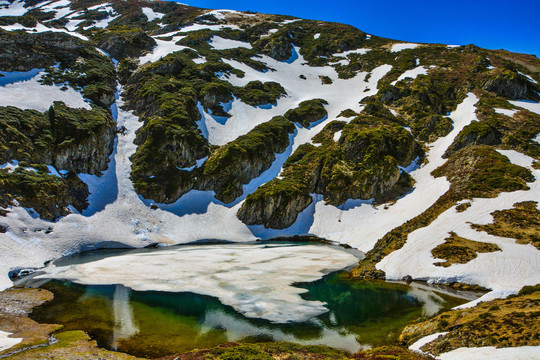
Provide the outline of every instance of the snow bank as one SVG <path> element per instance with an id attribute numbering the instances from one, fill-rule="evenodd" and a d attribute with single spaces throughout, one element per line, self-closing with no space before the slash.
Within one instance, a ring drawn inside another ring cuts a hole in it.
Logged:
<path id="1" fill-rule="evenodd" d="M 10 348 L 16 345 L 22 341 L 22 338 L 14 338 L 8 337 L 12 334 L 11 333 L 5 332 L 0 330 L 0 352 L 1 352 Z"/>
<path id="2" fill-rule="evenodd" d="M 396 44 L 393 44 L 391 50 L 391 52 L 397 52 L 408 49 L 413 49 L 419 46 L 419 44 L 413 43 L 400 43 Z"/>
<path id="3" fill-rule="evenodd" d="M 411 345 L 409 347 L 410 350 L 419 352 L 424 353 L 419 349 L 425 345 L 435 340 L 440 336 L 443 336 L 447 334 L 447 332 L 443 332 L 439 333 L 435 333 L 424 337 L 420 339 Z"/>
<path id="4" fill-rule="evenodd" d="M 471 201 L 471 207 L 461 213 L 452 208 L 447 210 L 428 226 L 417 230 L 409 234 L 406 244 L 399 250 L 395 251 L 384 258 L 376 267 L 386 272 L 387 279 L 400 279 L 407 274 L 416 279 L 429 279 L 444 283 L 456 281 L 478 285 L 492 289 L 496 293 L 489 295 L 490 300 L 494 295 L 505 296 L 512 292 L 517 292 L 522 286 L 540 283 L 540 252 L 532 245 L 517 244 L 514 239 L 498 237 L 473 229 L 469 224 L 487 224 L 493 221 L 491 212 L 512 208 L 514 203 L 525 201 L 538 201 L 540 197 L 540 171 L 532 168 L 532 158 L 514 151 L 499 151 L 515 164 L 527 167 L 531 170 L 536 180 L 529 184 L 530 190 L 500 193 L 495 199 L 476 198 Z M 502 251 L 478 254 L 477 258 L 465 264 L 455 264 L 449 267 L 434 266 L 434 262 L 439 262 L 431 254 L 431 250 L 445 241 L 451 231 L 462 237 L 475 241 L 498 244 Z"/>
<path id="5" fill-rule="evenodd" d="M 184 33 L 201 30 L 207 29 L 208 30 L 217 31 L 225 29 L 241 30 L 237 25 L 227 24 L 216 25 L 208 24 L 200 24 L 196 23 L 182 28 L 178 32 Z"/>
<path id="6" fill-rule="evenodd" d="M 410 70 L 405 71 L 404 73 L 399 76 L 397 80 L 391 83 L 391 85 L 394 85 L 399 81 L 410 78 L 411 79 L 415 79 L 419 75 L 427 75 L 428 69 L 427 67 L 423 66 L 419 66 L 415 68 Z"/>
<path id="7" fill-rule="evenodd" d="M 338 270 L 355 263 L 359 260 L 350 253 L 326 246 L 306 245 L 301 246 L 279 245 L 215 245 L 213 246 L 189 246 L 170 249 L 109 257 L 97 261 L 63 267 L 49 266 L 43 269 L 45 273 L 36 278 L 66 279 L 84 284 L 116 284 L 120 283 L 137 291 L 151 291 L 192 292 L 217 297 L 224 304 L 229 305 L 246 316 L 266 319 L 275 322 L 304 321 L 327 311 L 323 303 L 316 301 L 306 301 L 299 295 L 308 291 L 291 285 L 295 283 L 311 282 L 322 278 L 325 273 Z"/>
<path id="8" fill-rule="evenodd" d="M 23 109 L 33 109 L 42 112 L 46 111 L 50 107 L 54 101 L 63 101 L 68 107 L 91 109 L 90 104 L 84 100 L 83 96 L 77 91 L 68 86 L 66 91 L 61 90 L 63 85 L 43 85 L 38 82 L 43 74 L 42 71 L 32 78 L 24 81 L 10 83 L 4 86 L 0 86 L 0 106 L 14 106 Z"/>
<path id="9" fill-rule="evenodd" d="M 219 50 L 238 48 L 243 48 L 252 49 L 252 47 L 250 43 L 235 40 L 227 39 L 214 35 L 216 36 L 213 36 L 209 43 L 214 49 Z"/>
<path id="10" fill-rule="evenodd" d="M 147 18 L 149 22 L 150 22 L 156 19 L 160 19 L 164 17 L 165 15 L 166 14 L 156 12 L 151 8 L 146 7 L 142 7 L 141 9 L 143 13 Z"/>
<path id="11" fill-rule="evenodd" d="M 531 360 L 540 359 L 540 346 L 524 346 L 522 347 L 508 347 L 502 348 L 488 347 L 466 348 L 461 348 L 445 353 L 440 354 L 436 359 L 445 360 L 476 360 L 480 359 L 501 360 L 506 360 L 510 359 L 515 360 Z"/>
<path id="12" fill-rule="evenodd" d="M 149 62 L 154 62 L 174 52 L 189 48 L 184 46 L 179 45 L 175 44 L 186 36 L 181 35 L 173 36 L 171 40 L 168 41 L 160 39 L 160 37 L 166 37 L 167 34 L 163 35 L 154 36 L 154 40 L 156 41 L 156 46 L 147 54 L 139 58 L 140 63 L 141 65 L 145 64 Z"/>
<path id="13" fill-rule="evenodd" d="M 65 29 L 54 28 L 50 28 L 46 26 L 41 23 L 37 23 L 35 27 L 31 28 L 25 27 L 19 24 L 8 25 L 4 26 L 0 26 L 3 29 L 7 31 L 12 31 L 23 30 L 27 32 L 36 33 L 49 32 L 62 32 L 81 39 L 86 41 L 90 39 L 85 36 L 76 32 L 69 31 Z"/>
<path id="14" fill-rule="evenodd" d="M 540 103 L 538 103 L 531 101 L 508 101 L 515 106 L 520 107 L 540 115 Z"/>
<path id="15" fill-rule="evenodd" d="M 25 14 L 28 10 L 24 7 L 25 3 L 25 1 L 21 0 L 17 0 L 12 3 L 9 3 L 9 1 L 4 1 L 0 2 L 0 17 L 7 16 L 21 16 Z"/>
<path id="16" fill-rule="evenodd" d="M 520 110 L 513 110 L 498 108 L 494 108 L 495 113 L 497 113 L 505 115 L 511 117 L 513 117 L 515 113 L 516 113 Z"/>

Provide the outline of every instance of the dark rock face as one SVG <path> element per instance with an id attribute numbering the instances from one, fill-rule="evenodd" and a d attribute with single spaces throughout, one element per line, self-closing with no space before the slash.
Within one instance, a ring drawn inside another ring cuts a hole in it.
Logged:
<path id="1" fill-rule="evenodd" d="M 61 60 L 64 61 L 76 58 L 80 49 L 84 47 L 83 40 L 64 33 L 56 32 L 47 32 L 32 34 L 17 32 L 10 32 L 0 29 L 0 69 L 7 71 L 28 71 L 34 68 L 41 68 L 50 66 Z"/>
<path id="2" fill-rule="evenodd" d="M 63 149 L 56 154 L 54 160 L 54 166 L 58 169 L 65 169 L 78 173 L 99 174 L 108 167 L 109 157 L 113 150 L 114 141 L 116 134 L 115 125 L 102 128 L 100 132 L 82 142 L 70 147 Z"/>
<path id="3" fill-rule="evenodd" d="M 454 142 L 445 153 L 443 157 L 448 157 L 453 153 L 459 150 L 472 145 L 496 145 L 501 144 L 502 134 L 490 125 L 484 122 L 474 122 L 464 128 L 456 138 Z"/>
<path id="4" fill-rule="evenodd" d="M 197 177 L 197 187 L 203 190 L 215 190 L 216 198 L 226 203 L 232 202 L 244 192 L 242 186 L 260 175 L 271 166 L 276 157 L 275 153 L 283 153 L 289 144 L 289 134 L 295 130 L 295 126 L 283 117 L 278 117 L 256 127 L 247 134 L 222 147 L 214 152 L 206 162 Z"/>
<path id="5" fill-rule="evenodd" d="M 262 52 L 268 55 L 274 59 L 280 61 L 285 61 L 291 58 L 293 53 L 293 46 L 289 38 L 284 36 L 274 37 L 263 46 Z"/>
<path id="6" fill-rule="evenodd" d="M 537 86 L 529 81 L 522 75 L 509 71 L 504 71 L 501 75 L 494 79 L 489 80 L 484 84 L 483 89 L 490 91 L 510 99 L 517 100 L 522 100 L 524 99 L 528 100 L 539 101 L 540 97 L 537 92 L 539 91 Z"/>
<path id="7" fill-rule="evenodd" d="M 116 27 L 116 28 L 104 30 L 104 31 L 96 36 L 97 46 L 110 54 L 110 56 L 118 60 L 122 60 L 126 58 L 140 57 L 144 52 L 151 51 L 156 44 L 155 40 L 149 36 L 140 28 Z"/>
<path id="8" fill-rule="evenodd" d="M 281 229 L 290 227 L 296 220 L 299 213 L 312 203 L 312 197 L 299 191 L 293 191 L 282 189 L 274 192 L 268 197 L 249 197 L 238 212 L 237 217 L 247 225 L 263 225 L 268 228 Z"/>

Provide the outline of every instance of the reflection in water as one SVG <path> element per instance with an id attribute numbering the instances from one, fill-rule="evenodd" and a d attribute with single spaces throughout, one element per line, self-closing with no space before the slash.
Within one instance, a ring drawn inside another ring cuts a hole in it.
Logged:
<path id="1" fill-rule="evenodd" d="M 142 357 L 157 358 L 184 352 L 197 348 L 202 349 L 233 341 L 288 341 L 307 345 L 320 344 L 355 352 L 366 346 L 376 346 L 396 342 L 401 329 L 410 321 L 440 308 L 445 309 L 466 302 L 431 290 L 427 286 L 419 288 L 396 283 L 355 281 L 344 279 L 335 273 L 319 281 L 297 285 L 309 291 L 301 296 L 307 300 L 324 302 L 328 311 L 308 321 L 280 324 L 261 319 L 248 318 L 213 297 L 184 292 L 134 291 L 121 285 L 87 286 L 66 282 L 52 281 L 42 286 L 54 292 L 54 300 L 35 309 L 31 318 L 43 323 L 59 323 L 64 325 L 66 330 L 85 330 L 100 346 L 125 352 Z"/>
<path id="2" fill-rule="evenodd" d="M 118 340 L 126 339 L 136 334 L 138 330 L 134 322 L 133 310 L 132 309 L 129 301 L 130 295 L 130 289 L 120 284 L 116 286 L 113 298 L 113 313 L 115 326 L 113 332 L 112 348 L 118 351 Z"/>

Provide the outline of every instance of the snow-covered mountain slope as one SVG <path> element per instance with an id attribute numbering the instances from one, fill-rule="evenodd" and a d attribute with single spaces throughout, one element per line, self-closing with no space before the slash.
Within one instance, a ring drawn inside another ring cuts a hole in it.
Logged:
<path id="1" fill-rule="evenodd" d="M 538 87 L 540 61 L 535 57 L 475 47 L 404 43 L 371 35 L 345 25 L 278 16 L 221 10 L 209 11 L 171 2 L 151 1 L 16 1 L 0 2 L 0 164 L 0 257 L 1 287 L 10 287 L 9 271 L 42 266 L 45 261 L 90 248 L 123 245 L 140 247 L 156 243 L 177 244 L 206 239 L 241 241 L 296 235 L 313 235 L 353 246 L 369 254 L 360 267 L 361 276 L 400 279 L 406 275 L 425 280 L 478 284 L 503 293 L 515 292 L 523 285 L 540 283 L 540 256 L 537 239 L 527 234 L 526 241 L 485 233 L 470 225 L 493 223 L 492 212 L 512 209 L 515 203 L 540 199 L 538 174 L 540 119 Z M 501 250 L 446 267 L 435 265 L 434 251 L 452 232 L 468 240 L 496 244 Z M 469 200 L 471 205 L 463 211 L 457 209 Z"/>

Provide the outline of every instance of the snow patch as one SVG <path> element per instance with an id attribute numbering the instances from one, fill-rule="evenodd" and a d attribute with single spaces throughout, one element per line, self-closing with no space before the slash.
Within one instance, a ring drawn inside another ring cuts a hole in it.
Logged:
<path id="1" fill-rule="evenodd" d="M 513 117 L 515 113 L 516 113 L 520 110 L 513 110 L 498 108 L 494 108 L 495 113 L 497 113 L 505 115 L 511 117 Z"/>
<path id="2" fill-rule="evenodd" d="M 0 352 L 4 351 L 16 345 L 22 341 L 22 338 L 14 338 L 8 337 L 12 334 L 11 333 L 5 332 L 0 330 Z"/>
<path id="3" fill-rule="evenodd" d="M 163 18 L 165 15 L 166 14 L 156 12 L 151 8 L 146 7 L 142 7 L 141 10 L 145 16 L 146 16 L 149 22 L 154 21 L 154 20 Z"/>
<path id="4" fill-rule="evenodd" d="M 405 71 L 404 73 L 399 76 L 397 80 L 391 83 L 391 85 L 394 85 L 399 81 L 410 78 L 411 79 L 415 79 L 419 75 L 427 75 L 428 69 L 427 67 L 423 66 L 419 66 L 415 68 L 410 70 Z"/>
<path id="5" fill-rule="evenodd" d="M 413 351 L 422 352 L 420 349 L 425 345 L 435 340 L 440 336 L 443 336 L 447 334 L 447 332 L 442 332 L 438 333 L 435 333 L 424 337 L 416 341 L 416 342 L 409 346 L 409 349 Z"/>
<path id="6" fill-rule="evenodd" d="M 532 360 L 540 358 L 540 346 L 524 346 L 522 347 L 506 347 L 504 348 L 486 347 L 459 348 L 439 355 L 436 359 L 443 360 L 476 360 L 480 359 L 501 360 L 506 360 L 510 359 L 515 360 Z"/>
<path id="7" fill-rule="evenodd" d="M 408 49 L 413 49 L 419 46 L 419 44 L 413 43 L 400 43 L 396 44 L 393 44 L 391 50 L 391 52 L 397 52 Z"/>
<path id="8" fill-rule="evenodd" d="M 24 109 L 33 109 L 42 112 L 46 111 L 50 107 L 54 101 L 63 101 L 68 107 L 91 109 L 90 104 L 86 102 L 81 94 L 69 86 L 65 91 L 61 90 L 64 85 L 43 85 L 39 82 L 44 72 L 39 72 L 37 75 L 30 79 L 18 82 L 10 83 L 4 86 L 0 86 L 0 106 L 12 106 Z"/>
<path id="9" fill-rule="evenodd" d="M 183 50 L 189 47 L 175 44 L 186 36 L 182 36 L 184 35 L 173 36 L 170 41 L 163 40 L 158 38 L 166 35 L 160 35 L 158 36 L 154 36 L 154 40 L 156 41 L 156 46 L 147 54 L 139 58 L 140 64 L 143 65 L 150 62 L 154 62 L 159 60 L 163 58 L 172 53 Z"/>
<path id="10" fill-rule="evenodd" d="M 6 2 L 8 3 L 1 3 L 0 6 L 0 17 L 7 16 L 21 16 L 25 14 L 29 10 L 24 7 L 25 3 L 25 1 L 21 0 L 17 0 L 12 3 Z"/>
<path id="11" fill-rule="evenodd" d="M 526 201 L 537 201 L 540 197 L 540 171 L 532 168 L 533 158 L 512 150 L 498 150 L 502 155 L 507 156 L 512 163 L 529 168 L 537 180 L 528 184 L 529 190 L 500 193 L 496 198 L 476 198 L 471 201 L 471 206 L 463 212 L 457 212 L 454 207 L 446 211 L 430 224 L 409 234 L 407 241 L 403 247 L 384 258 L 376 267 L 381 270 L 385 271 L 387 279 L 400 279 L 407 274 L 416 279 L 431 280 L 444 283 L 457 281 L 472 284 L 476 284 L 494 290 L 487 298 L 495 296 L 505 296 L 512 292 L 517 292 L 522 286 L 540 283 L 540 252 L 534 246 L 518 244 L 512 239 L 495 236 L 473 229 L 470 224 L 487 224 L 493 221 L 491 212 L 512 208 L 514 203 Z M 444 242 L 452 231 L 465 238 L 475 241 L 493 243 L 499 246 L 502 251 L 478 254 L 478 257 L 465 264 L 454 264 L 449 267 L 435 266 L 431 250 Z"/>
<path id="12" fill-rule="evenodd" d="M 223 38 L 216 35 L 212 37 L 212 38 L 209 42 L 209 43 L 213 48 L 217 50 L 221 50 L 237 48 L 243 48 L 252 49 L 252 47 L 250 43 L 234 40 Z"/>

